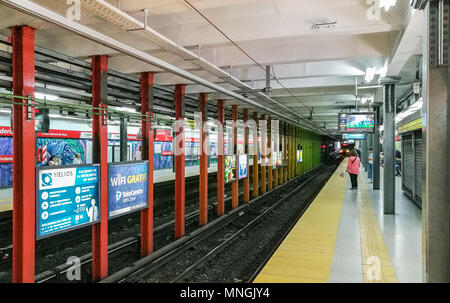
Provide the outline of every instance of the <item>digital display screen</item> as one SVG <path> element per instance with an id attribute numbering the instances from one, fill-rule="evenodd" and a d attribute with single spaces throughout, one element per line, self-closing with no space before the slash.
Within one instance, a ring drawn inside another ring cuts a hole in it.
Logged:
<path id="1" fill-rule="evenodd" d="M 347 140 L 365 140 L 367 136 L 367 134 L 365 133 L 359 133 L 361 134 L 356 133 L 352 134 L 353 133 L 345 133 L 343 134 L 342 135 L 342 139 Z"/>
<path id="2" fill-rule="evenodd" d="M 375 113 L 339 113 L 338 126 L 339 132 L 344 133 L 373 133 L 375 129 Z"/>

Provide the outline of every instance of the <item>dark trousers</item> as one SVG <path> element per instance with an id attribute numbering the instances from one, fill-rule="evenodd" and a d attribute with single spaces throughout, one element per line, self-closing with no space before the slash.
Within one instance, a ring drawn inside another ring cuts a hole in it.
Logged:
<path id="1" fill-rule="evenodd" d="M 356 188 L 358 187 L 358 183 L 357 179 L 358 175 L 357 174 L 353 174 L 349 173 L 351 181 L 352 188 Z"/>

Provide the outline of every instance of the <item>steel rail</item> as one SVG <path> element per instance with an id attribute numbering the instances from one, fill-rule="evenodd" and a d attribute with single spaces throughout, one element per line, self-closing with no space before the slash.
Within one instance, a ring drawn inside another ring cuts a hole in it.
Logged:
<path id="1" fill-rule="evenodd" d="M 99 282 L 102 283 L 108 283 L 117 282 L 122 283 L 127 281 L 136 276 L 140 276 L 144 273 L 146 274 L 150 271 L 154 271 L 165 264 L 184 251 L 202 240 L 209 235 L 215 233 L 217 230 L 231 222 L 237 218 L 241 217 L 244 212 L 251 210 L 265 202 L 264 198 L 285 188 L 289 185 L 304 178 L 308 178 L 308 176 L 323 166 L 319 165 L 311 170 L 257 197 L 246 204 L 244 204 L 239 207 L 220 217 L 190 234 L 173 242 L 150 255 L 137 261 L 130 266 L 119 271 Z M 152 266 L 151 269 L 147 267 Z"/>
<path id="2" fill-rule="evenodd" d="M 174 283 L 179 282 L 190 275 L 204 263 L 223 249 L 237 237 L 262 219 L 266 215 L 270 212 L 276 207 L 291 197 L 311 182 L 317 176 L 323 172 L 321 170 L 303 182 L 298 186 L 287 194 L 288 195 L 283 196 L 276 202 L 264 211 L 251 221 L 227 238 L 220 244 L 210 251 L 200 259 L 188 268 L 182 273 L 170 281 L 170 283 Z M 309 203 L 305 209 L 311 204 Z"/>

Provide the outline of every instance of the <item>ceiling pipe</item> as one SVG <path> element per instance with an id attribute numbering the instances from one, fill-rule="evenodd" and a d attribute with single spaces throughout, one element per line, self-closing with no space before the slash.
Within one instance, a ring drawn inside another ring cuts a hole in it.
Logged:
<path id="1" fill-rule="evenodd" d="M 162 49 L 176 55 L 209 72 L 226 82 L 242 90 L 250 93 L 285 110 L 297 118 L 302 120 L 303 126 L 311 130 L 317 131 L 320 127 L 311 121 L 286 106 L 271 98 L 262 92 L 258 92 L 252 87 L 231 75 L 231 72 L 227 72 L 218 67 L 194 53 L 181 46 L 149 27 L 145 27 L 143 23 L 103 0 L 81 0 L 82 6 L 92 11 L 99 16 L 108 21 L 128 31 L 132 31 L 136 34 L 148 40 L 157 45 Z M 304 122 L 310 124 L 305 126 Z"/>
<path id="2" fill-rule="evenodd" d="M 0 0 L 0 3 L 29 15 L 34 16 L 59 26 L 90 40 L 127 55 L 165 70 L 173 73 L 179 76 L 241 101 L 266 112 L 269 112 L 283 119 L 311 130 L 310 126 L 302 125 L 301 121 L 296 120 L 285 116 L 276 111 L 266 107 L 250 99 L 244 97 L 236 93 L 188 72 L 135 48 L 73 21 L 54 12 L 28 0 Z M 317 129 L 312 129 L 316 132 L 324 133 Z"/>

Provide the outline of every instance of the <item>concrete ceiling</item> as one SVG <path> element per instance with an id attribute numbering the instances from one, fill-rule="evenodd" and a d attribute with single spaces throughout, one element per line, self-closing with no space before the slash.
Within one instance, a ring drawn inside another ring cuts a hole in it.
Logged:
<path id="1" fill-rule="evenodd" d="M 370 83 L 364 81 L 366 69 L 372 67 L 381 68 L 388 61 L 389 75 L 401 75 L 403 85 L 399 86 L 396 93 L 403 94 L 415 76 L 415 55 L 420 54 L 422 19 L 420 12 L 412 11 L 409 6 L 409 0 L 398 0 L 397 5 L 386 12 L 382 8 L 379 12 L 379 20 L 372 20 L 368 14 L 374 4 L 368 5 L 366 0 L 188 0 L 257 62 L 263 66 L 270 65 L 272 73 L 285 87 L 273 80 L 271 97 L 296 112 L 308 116 L 312 109 L 314 121 L 332 131 L 337 130 L 337 113 L 355 106 L 355 79 L 360 86 L 377 84 L 378 76 Z M 195 11 L 184 0 L 108 0 L 107 2 L 143 23 L 145 8 L 149 9 L 148 26 L 157 32 L 256 89 L 265 88 L 265 71 L 234 45 Z M 37 28 L 37 45 L 79 58 L 87 58 L 98 53 L 110 55 L 110 68 L 132 74 L 144 71 L 155 71 L 155 83 L 163 85 L 188 84 L 187 93 L 210 92 L 212 100 L 224 97 L 206 88 L 75 35 L 55 26 L 0 5 L 0 33 L 9 35 L 8 27 L 19 24 L 27 24 Z M 201 77 L 232 90 L 240 91 L 219 77 L 141 37 L 134 32 L 129 32 L 99 16 L 84 5 L 81 9 L 81 23 Z M 64 15 L 69 7 L 64 0 L 35 0 L 36 3 Z M 375 101 L 382 101 L 381 88 L 358 90 L 360 97 L 375 95 Z M 334 28 L 313 29 L 314 24 L 337 22 Z M 237 100 L 227 100 L 227 105 L 238 104 L 243 108 L 252 108 Z M 257 98 L 250 94 L 248 98 Z M 365 106 L 356 101 L 360 107 Z"/>

